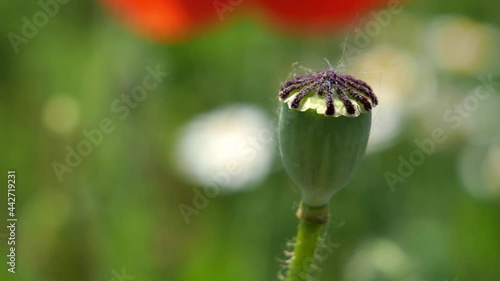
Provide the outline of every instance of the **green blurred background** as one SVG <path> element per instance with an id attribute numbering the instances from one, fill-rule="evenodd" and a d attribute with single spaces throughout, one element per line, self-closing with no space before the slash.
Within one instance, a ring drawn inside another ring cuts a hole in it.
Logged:
<path id="1" fill-rule="evenodd" d="M 372 138 L 366 158 L 356 178 L 331 201 L 332 219 L 327 238 L 336 248 L 322 264 L 318 280 L 389 281 L 500 280 L 500 105 L 498 1 L 459 2 L 450 0 L 410 2 L 361 47 L 356 45 L 356 38 L 373 19 L 371 14 L 346 31 L 323 37 L 293 36 L 276 31 L 255 19 L 245 17 L 180 44 L 170 45 L 150 42 L 125 29 L 97 3 L 82 1 L 70 2 L 15 53 L 6 34 L 20 31 L 23 17 L 30 17 L 40 9 L 36 3 L 4 1 L 0 4 L 3 40 L 0 46 L 0 126 L 2 133 L 0 148 L 0 171 L 5 182 L 0 193 L 1 223 L 7 225 L 7 170 L 16 170 L 17 262 L 15 274 L 7 272 L 7 228 L 0 227 L 1 265 L 0 280 L 46 281 L 76 280 L 204 280 L 233 281 L 276 280 L 288 243 L 296 233 L 297 221 L 294 214 L 301 197 L 281 166 L 274 135 L 271 140 L 258 133 L 274 131 L 277 108 L 277 89 L 290 75 L 328 67 L 325 58 L 336 68 L 367 80 L 379 97 L 381 106 L 375 110 Z M 103 118 L 110 118 L 114 127 L 75 168 L 58 178 L 52 165 L 55 161 L 64 165 L 68 146 L 74 149 L 87 138 L 81 131 L 97 129 Z M 392 185 L 386 180 L 387 172 L 398 174 L 398 165 L 419 147 L 414 142 L 431 138 L 434 128 L 442 128 L 448 137 L 403 180 Z M 111 105 L 143 82 L 148 66 L 169 73 L 122 121 Z M 240 170 L 222 182 L 218 196 L 192 205 L 198 193 L 207 191 L 204 175 L 215 175 L 231 161 L 241 164 Z M 481 85 L 480 76 L 491 80 L 490 95 L 462 115 L 456 109 Z M 194 215 L 182 216 L 186 206 L 196 209 Z M 227 152 L 235 145 L 247 153 Z"/>

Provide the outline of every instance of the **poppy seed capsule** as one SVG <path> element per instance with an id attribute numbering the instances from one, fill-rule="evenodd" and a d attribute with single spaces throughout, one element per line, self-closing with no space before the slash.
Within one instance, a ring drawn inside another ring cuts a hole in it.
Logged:
<path id="1" fill-rule="evenodd" d="M 285 168 L 288 174 L 301 190 L 304 204 L 313 207 L 325 206 L 336 192 L 345 186 L 355 173 L 365 153 L 371 125 L 371 110 L 378 102 L 370 87 L 364 82 L 349 75 L 339 74 L 330 69 L 324 71 L 296 77 L 281 86 L 279 97 L 282 102 L 279 123 L 279 139 L 281 156 Z"/>

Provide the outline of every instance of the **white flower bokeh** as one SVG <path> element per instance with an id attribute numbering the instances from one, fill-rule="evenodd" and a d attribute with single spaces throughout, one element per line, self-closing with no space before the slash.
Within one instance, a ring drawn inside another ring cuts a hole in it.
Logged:
<path id="1" fill-rule="evenodd" d="M 361 281 L 384 280 L 411 280 L 407 278 L 413 270 L 412 262 L 406 253 L 402 250 L 400 246 L 390 240 L 382 239 L 371 239 L 362 243 L 358 248 L 353 256 L 349 260 L 344 269 L 344 281 Z"/>
<path id="2" fill-rule="evenodd" d="M 367 149 L 369 153 L 386 148 L 393 144 L 396 138 L 401 132 L 405 121 L 411 109 L 408 105 L 414 91 L 418 74 L 419 66 L 414 57 L 406 52 L 397 48 L 386 45 L 381 45 L 373 48 L 362 54 L 357 56 L 350 67 L 350 71 L 359 78 L 367 82 L 372 88 L 379 100 L 379 104 L 373 111 L 372 129 Z"/>
<path id="3" fill-rule="evenodd" d="M 487 25 L 475 22 L 471 19 L 461 16 L 443 16 L 437 18 L 429 25 L 426 40 L 427 49 L 430 55 L 439 67 L 445 70 L 461 74 L 475 74 L 487 69 L 495 57 L 495 53 L 498 48 L 498 35 L 495 29 Z"/>
<path id="4" fill-rule="evenodd" d="M 68 96 L 64 96 L 55 96 L 51 98 L 47 101 L 43 107 L 42 112 L 42 121 L 44 126 L 50 131 L 57 134 L 62 135 L 66 135 L 71 133 L 77 128 L 80 121 L 80 111 L 78 103 L 72 98 Z"/>
<path id="5" fill-rule="evenodd" d="M 274 154 L 274 135 L 270 120 L 263 110 L 255 106 L 243 105 L 231 105 L 195 117 L 184 128 L 179 139 L 177 147 L 177 156 L 176 160 L 180 169 L 187 179 L 196 184 L 203 185 L 219 185 L 223 191 L 236 191 L 251 186 L 264 178 L 270 171 Z"/>
<path id="6" fill-rule="evenodd" d="M 500 200 L 500 176 L 498 172 L 500 169 L 500 142 L 495 140 L 491 145 L 477 145 L 471 144 L 464 148 L 459 157 L 457 168 L 457 173 L 462 182 L 464 188 L 467 193 L 476 198 L 486 200 Z"/>

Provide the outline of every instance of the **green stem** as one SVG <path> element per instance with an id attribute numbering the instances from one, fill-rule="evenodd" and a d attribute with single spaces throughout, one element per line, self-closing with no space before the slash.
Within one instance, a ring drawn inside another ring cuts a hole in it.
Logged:
<path id="1" fill-rule="evenodd" d="M 286 281 L 307 281 L 312 272 L 312 265 L 315 259 L 315 252 L 321 232 L 324 226 L 328 221 L 328 205 L 320 207 L 310 207 L 301 203 L 297 215 L 300 221 L 293 256 L 287 276 Z"/>

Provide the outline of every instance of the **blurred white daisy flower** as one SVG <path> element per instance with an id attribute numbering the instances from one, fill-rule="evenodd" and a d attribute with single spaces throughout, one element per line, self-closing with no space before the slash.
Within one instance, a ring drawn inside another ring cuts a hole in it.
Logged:
<path id="1" fill-rule="evenodd" d="M 418 65 L 414 57 L 407 53 L 399 49 L 389 46 L 381 45 L 369 50 L 362 54 L 357 56 L 349 68 L 349 72 L 355 74 L 361 79 L 367 82 L 373 89 L 379 100 L 379 106 L 373 110 L 372 130 L 368 146 L 368 152 L 372 152 L 390 146 L 395 138 L 399 135 L 402 129 L 402 125 L 407 116 L 409 110 L 408 105 L 415 88 L 419 73 Z"/>
<path id="2" fill-rule="evenodd" d="M 450 71 L 463 74 L 474 74 L 485 70 L 496 56 L 498 36 L 495 29 L 487 25 L 481 24 L 462 16 L 447 16 L 436 18 L 429 26 L 426 38 L 426 46 L 431 56 L 440 68 Z"/>
<path id="3" fill-rule="evenodd" d="M 177 146 L 177 161 L 180 168 L 190 181 L 200 185 L 209 186 L 218 185 L 223 191 L 235 191 L 251 185 L 263 179 L 270 171 L 274 154 L 274 135 L 270 120 L 262 110 L 254 106 L 242 105 L 232 105 L 197 116 L 184 127 Z"/>

